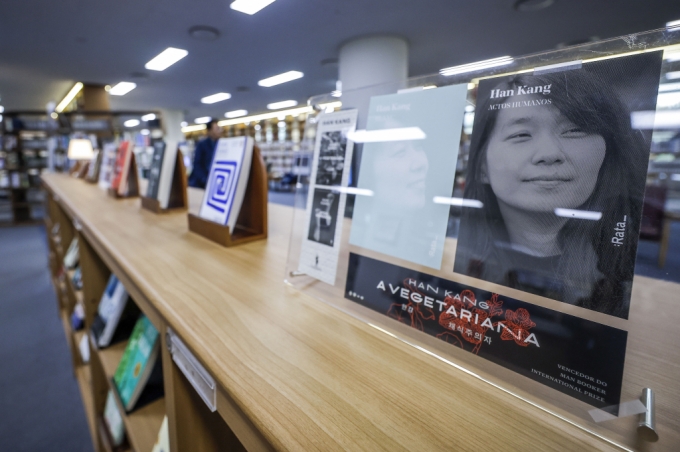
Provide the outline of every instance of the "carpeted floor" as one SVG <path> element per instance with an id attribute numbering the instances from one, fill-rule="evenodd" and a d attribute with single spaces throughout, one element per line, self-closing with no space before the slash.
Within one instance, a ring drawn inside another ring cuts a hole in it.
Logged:
<path id="1" fill-rule="evenodd" d="M 0 229 L 0 451 L 23 452 L 91 452 L 93 449 L 83 405 L 77 383 L 73 374 L 72 363 L 63 328 L 58 316 L 56 297 L 50 280 L 47 259 L 48 254 L 44 228 L 39 226 Z"/>

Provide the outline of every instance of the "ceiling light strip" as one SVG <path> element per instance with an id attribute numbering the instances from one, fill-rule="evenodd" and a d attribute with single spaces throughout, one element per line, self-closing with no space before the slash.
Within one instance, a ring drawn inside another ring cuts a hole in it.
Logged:
<path id="1" fill-rule="evenodd" d="M 281 84 L 301 78 L 305 75 L 299 71 L 289 71 L 284 73 L 269 77 L 258 81 L 258 85 L 264 87 L 269 87 Z"/>
<path id="2" fill-rule="evenodd" d="M 73 100 L 76 96 L 83 88 L 83 83 L 77 82 L 63 99 L 58 105 L 55 110 L 57 113 L 61 113 Z"/>
<path id="3" fill-rule="evenodd" d="M 201 98 L 201 102 L 204 104 L 211 104 L 219 102 L 230 99 L 232 97 L 230 93 L 229 93 L 222 92 L 218 93 Z"/>
<path id="4" fill-rule="evenodd" d="M 149 70 L 162 71 L 174 64 L 188 55 L 188 51 L 181 49 L 169 47 L 145 64 L 145 68 Z"/>
<path id="5" fill-rule="evenodd" d="M 230 4 L 230 8 L 237 11 L 250 15 L 252 15 L 258 12 L 275 1 L 276 0 L 236 0 Z"/>

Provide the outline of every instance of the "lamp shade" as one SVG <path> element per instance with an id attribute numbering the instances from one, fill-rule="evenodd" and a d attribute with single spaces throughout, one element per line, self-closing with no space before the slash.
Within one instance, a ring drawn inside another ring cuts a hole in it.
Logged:
<path id="1" fill-rule="evenodd" d="M 68 158 L 72 160 L 90 160 L 94 157 L 94 153 L 91 141 L 88 139 L 71 139 L 69 142 L 68 154 Z"/>

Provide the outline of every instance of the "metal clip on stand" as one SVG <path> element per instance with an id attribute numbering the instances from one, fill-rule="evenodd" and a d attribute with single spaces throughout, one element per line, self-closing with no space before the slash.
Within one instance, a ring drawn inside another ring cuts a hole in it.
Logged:
<path id="1" fill-rule="evenodd" d="M 655 429 L 655 401 L 654 392 L 649 388 L 644 388 L 642 392 L 641 401 L 646 406 L 646 411 L 640 414 L 637 430 L 640 437 L 646 441 L 653 442 L 658 441 L 659 437 Z"/>

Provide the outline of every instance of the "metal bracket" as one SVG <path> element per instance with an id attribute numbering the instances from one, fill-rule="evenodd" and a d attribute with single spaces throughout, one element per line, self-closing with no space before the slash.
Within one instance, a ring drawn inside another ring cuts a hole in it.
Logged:
<path id="1" fill-rule="evenodd" d="M 640 437 L 645 440 L 651 442 L 656 442 L 659 438 L 655 428 L 655 399 L 654 392 L 649 388 L 644 388 L 642 392 L 641 401 L 646 406 L 646 411 L 640 414 L 637 430 Z"/>

